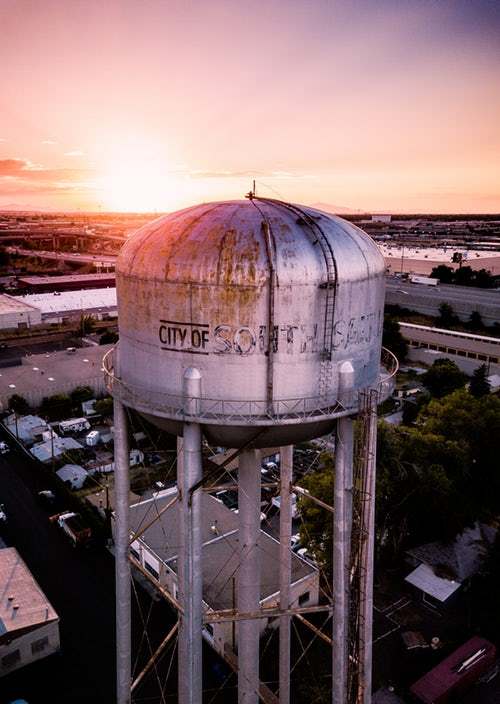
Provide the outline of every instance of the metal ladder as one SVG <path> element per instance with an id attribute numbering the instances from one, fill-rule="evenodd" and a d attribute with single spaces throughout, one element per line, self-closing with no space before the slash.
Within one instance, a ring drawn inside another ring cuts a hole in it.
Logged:
<path id="1" fill-rule="evenodd" d="M 326 267 L 326 280 L 320 284 L 320 288 L 325 290 L 325 306 L 324 323 L 319 376 L 319 395 L 322 399 L 327 397 L 332 387 L 333 379 L 333 370 L 332 357 L 334 341 L 335 309 L 336 296 L 338 281 L 338 272 L 333 250 L 327 237 L 316 220 L 300 207 L 277 199 L 254 197 L 256 200 L 281 206 L 296 214 L 298 223 L 306 226 L 306 230 L 313 245 L 319 245 Z"/>

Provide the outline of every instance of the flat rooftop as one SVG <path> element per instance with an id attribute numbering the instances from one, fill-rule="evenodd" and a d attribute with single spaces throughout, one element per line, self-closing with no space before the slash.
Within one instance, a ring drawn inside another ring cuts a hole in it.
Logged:
<path id="1" fill-rule="evenodd" d="M 202 555 L 203 567 L 203 599 L 213 609 L 233 608 L 233 592 L 232 577 L 237 575 L 240 563 L 241 548 L 239 544 L 238 516 L 213 496 L 205 492 L 202 495 L 202 505 L 201 509 L 202 523 L 201 527 L 203 547 Z M 159 560 L 167 564 L 172 570 L 177 571 L 177 557 L 179 545 L 179 506 L 177 502 L 168 509 L 145 531 L 140 540 Z M 258 539 L 257 548 L 261 554 L 261 601 L 280 591 L 280 565 L 279 542 L 262 530 Z M 176 496 L 176 491 L 167 490 L 153 498 L 130 507 L 130 531 L 136 531 L 158 516 L 159 512 Z M 295 583 L 316 572 L 316 568 L 292 552 L 291 569 L 291 582 Z"/>
<path id="2" fill-rule="evenodd" d="M 5 294 L 0 294 L 0 315 L 8 313 L 33 312 L 33 309 L 38 309 L 23 298 L 15 297 Z"/>
<path id="3" fill-rule="evenodd" d="M 57 614 L 15 548 L 2 548 L 0 552 L 0 644 L 10 638 L 17 631 L 27 631 L 44 624 L 58 620 Z"/>
<path id="4" fill-rule="evenodd" d="M 5 402 L 12 394 L 28 395 L 35 390 L 43 390 L 43 395 L 48 396 L 58 393 L 58 389 L 69 387 L 74 388 L 80 385 L 84 385 L 91 379 L 102 376 L 102 359 L 106 352 L 111 349 L 112 344 L 92 347 L 78 348 L 72 354 L 62 351 L 27 356 L 22 358 L 22 364 L 14 367 L 8 367 L 0 369 L 0 401 Z"/>
<path id="5" fill-rule="evenodd" d="M 116 288 L 101 288 L 97 289 L 83 289 L 79 291 L 66 291 L 58 293 L 44 293 L 28 294 L 21 297 L 21 300 L 31 306 L 40 310 L 42 314 L 56 313 L 60 313 L 79 310 L 84 311 L 88 311 L 99 308 L 116 308 L 117 304 L 116 293 Z"/>
<path id="6" fill-rule="evenodd" d="M 70 275 L 48 276 L 24 276 L 18 277 L 18 281 L 30 285 L 48 285 L 57 286 L 58 284 L 77 283 L 82 283 L 104 281 L 115 281 L 115 273 L 97 273 L 95 274 L 78 274 Z"/>

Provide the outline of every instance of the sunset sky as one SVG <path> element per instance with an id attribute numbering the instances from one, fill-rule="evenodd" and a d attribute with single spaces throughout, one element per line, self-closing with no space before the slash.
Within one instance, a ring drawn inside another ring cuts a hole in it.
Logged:
<path id="1" fill-rule="evenodd" d="M 500 2 L 493 0 L 117 0 L 0 0 L 0 206 L 76 210 L 170 210 L 201 201 L 244 196 L 255 177 L 259 193 L 304 203 L 323 203 L 361 210 L 421 212 L 500 212 Z"/>

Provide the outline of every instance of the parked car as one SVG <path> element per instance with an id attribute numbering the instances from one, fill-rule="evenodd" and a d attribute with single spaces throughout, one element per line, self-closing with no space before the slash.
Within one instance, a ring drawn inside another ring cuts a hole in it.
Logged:
<path id="1" fill-rule="evenodd" d="M 7 516 L 4 504 L 0 504 L 0 525 L 5 525 L 7 522 Z"/>
<path id="2" fill-rule="evenodd" d="M 37 497 L 40 502 L 46 506 L 50 506 L 51 507 L 55 505 L 57 499 L 55 493 L 51 490 L 42 490 L 37 493 Z"/>
<path id="3" fill-rule="evenodd" d="M 10 449 L 7 443 L 3 441 L 0 441 L 0 454 L 6 454 Z"/>

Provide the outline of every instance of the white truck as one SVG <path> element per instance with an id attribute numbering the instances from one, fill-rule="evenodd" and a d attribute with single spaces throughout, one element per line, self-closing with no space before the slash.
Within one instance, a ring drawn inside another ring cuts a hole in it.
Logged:
<path id="1" fill-rule="evenodd" d="M 439 279 L 435 278 L 428 277 L 424 276 L 412 275 L 409 278 L 410 283 L 423 284 L 423 285 L 436 286 L 439 284 Z"/>
<path id="2" fill-rule="evenodd" d="M 67 535 L 74 547 L 87 544 L 91 537 L 91 531 L 90 527 L 84 525 L 79 514 L 72 512 L 64 512 L 56 516 L 57 524 Z"/>
<path id="3" fill-rule="evenodd" d="M 91 427 L 89 421 L 85 418 L 73 418 L 68 420 L 62 421 L 59 424 L 59 430 L 62 435 L 70 433 L 82 432 L 90 429 Z"/>

